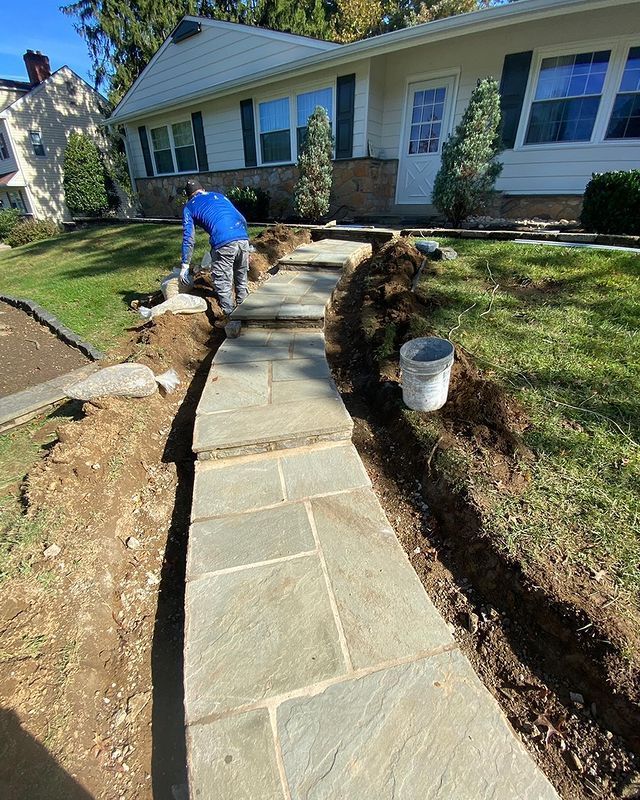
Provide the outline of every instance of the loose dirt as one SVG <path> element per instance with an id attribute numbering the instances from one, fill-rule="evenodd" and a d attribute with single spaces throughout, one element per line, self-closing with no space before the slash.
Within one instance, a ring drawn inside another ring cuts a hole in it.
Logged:
<path id="1" fill-rule="evenodd" d="M 257 280 L 269 269 L 275 265 L 279 259 L 293 250 L 299 245 L 308 243 L 312 240 L 308 230 L 292 228 L 282 225 L 275 225 L 264 230 L 256 237 L 251 242 L 255 249 L 250 258 L 250 268 L 249 275 L 252 280 Z"/>
<path id="2" fill-rule="evenodd" d="M 64 343 L 47 327 L 41 324 L 27 313 L 4 302 L 0 302 L 0 397 L 31 387 L 81 367 L 90 362 L 81 351 Z"/>
<path id="3" fill-rule="evenodd" d="M 483 505 L 491 501 L 480 490 L 470 491 L 474 470 L 506 492 L 519 492 L 530 454 L 520 439 L 529 422 L 523 409 L 497 385 L 485 379 L 465 352 L 459 353 L 452 374 L 451 401 L 439 412 L 429 416 L 403 410 L 398 382 L 397 347 L 413 335 L 411 324 L 414 311 L 427 316 L 430 299 L 410 291 L 416 269 L 435 270 L 439 265 L 426 262 L 408 242 L 388 244 L 341 285 L 327 323 L 328 351 L 338 386 L 355 421 L 354 439 L 380 498 L 413 565 L 434 603 L 455 629 L 455 637 L 529 749 L 566 800 L 586 798 L 640 797 L 637 685 L 633 673 L 607 637 L 596 597 L 587 603 L 588 587 L 566 582 L 566 574 L 544 561 L 533 574 L 508 557 L 483 530 Z M 438 453 L 464 453 L 464 462 L 450 464 L 446 475 L 436 466 Z"/>

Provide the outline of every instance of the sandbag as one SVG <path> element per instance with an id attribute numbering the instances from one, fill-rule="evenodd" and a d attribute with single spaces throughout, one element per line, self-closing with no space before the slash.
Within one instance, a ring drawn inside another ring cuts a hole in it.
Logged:
<path id="1" fill-rule="evenodd" d="M 160 304 L 151 308 L 140 306 L 137 312 L 145 319 L 152 319 L 169 312 L 175 314 L 188 314 L 204 312 L 207 308 L 207 304 L 204 298 L 188 294 L 177 294 Z"/>
<path id="2" fill-rule="evenodd" d="M 145 397 L 154 394 L 157 390 L 157 384 L 153 371 L 145 365 L 133 363 L 126 363 L 104 368 L 73 385 L 67 391 L 67 395 L 71 398 L 86 401 L 108 396 Z"/>

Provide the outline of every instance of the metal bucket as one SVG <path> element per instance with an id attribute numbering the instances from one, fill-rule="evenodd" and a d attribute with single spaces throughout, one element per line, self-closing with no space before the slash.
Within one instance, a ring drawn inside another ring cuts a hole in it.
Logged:
<path id="1" fill-rule="evenodd" d="M 400 362 L 402 386 L 404 403 L 413 410 L 426 411 L 434 411 L 442 407 L 447 399 L 451 369 L 454 359 L 454 346 L 450 341 L 436 337 L 421 337 L 405 343 L 400 349 Z"/>

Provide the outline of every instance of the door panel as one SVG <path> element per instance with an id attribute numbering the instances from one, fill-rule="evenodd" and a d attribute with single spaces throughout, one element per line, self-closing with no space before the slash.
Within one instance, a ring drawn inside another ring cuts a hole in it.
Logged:
<path id="1" fill-rule="evenodd" d="M 447 138 L 450 128 L 455 78 L 451 77 L 409 84 L 407 93 L 399 162 L 396 195 L 396 204 L 430 204 L 434 179 L 440 166 L 442 143 Z"/>

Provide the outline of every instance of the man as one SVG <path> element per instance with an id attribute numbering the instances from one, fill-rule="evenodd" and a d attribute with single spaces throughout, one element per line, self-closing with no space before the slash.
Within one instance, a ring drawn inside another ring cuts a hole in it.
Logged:
<path id="1" fill-rule="evenodd" d="M 195 239 L 194 223 L 209 233 L 211 248 L 211 272 L 214 289 L 224 316 L 214 324 L 218 327 L 224 327 L 236 304 L 240 304 L 248 294 L 249 241 L 246 220 L 223 194 L 216 192 L 205 192 L 198 180 L 192 179 L 185 184 L 185 193 L 188 198 L 183 210 L 183 237 L 180 279 L 183 284 L 191 286 L 190 265 Z M 232 298 L 235 283 L 235 304 Z"/>

